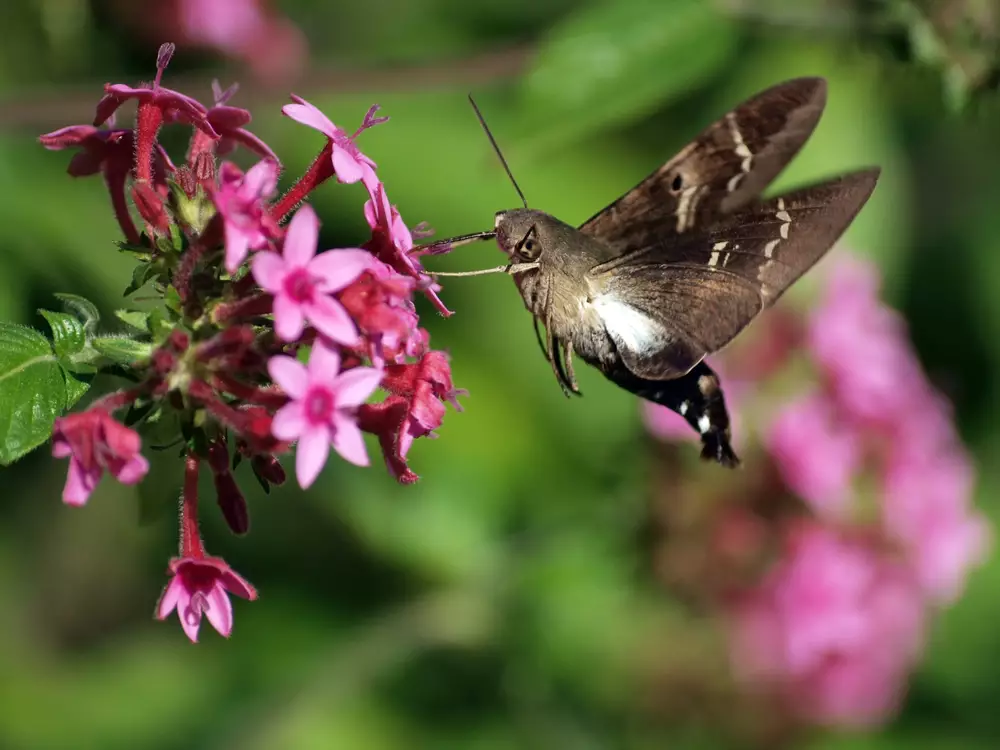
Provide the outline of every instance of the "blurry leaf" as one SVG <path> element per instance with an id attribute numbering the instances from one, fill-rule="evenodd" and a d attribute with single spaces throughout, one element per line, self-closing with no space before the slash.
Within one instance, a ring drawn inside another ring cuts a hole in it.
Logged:
<path id="1" fill-rule="evenodd" d="M 132 327 L 144 332 L 149 330 L 149 326 L 150 312 L 120 309 L 115 311 L 115 315 L 123 322 Z"/>
<path id="2" fill-rule="evenodd" d="M 705 0 L 606 0 L 585 7 L 555 29 L 541 48 L 534 66 L 524 79 L 521 102 L 529 131 L 524 140 L 536 148 L 553 143 L 579 139 L 647 114 L 665 102 L 700 85 L 727 62 L 733 51 L 736 38 L 734 25 Z"/>
<path id="3" fill-rule="evenodd" d="M 8 465 L 47 440 L 56 417 L 63 411 L 66 403 L 66 387 L 61 369 L 54 354 L 50 343 L 42 334 L 28 327 L 6 322 L 0 324 L 0 465 Z"/>
<path id="4" fill-rule="evenodd" d="M 38 311 L 47 321 L 52 331 L 54 349 L 60 360 L 68 359 L 72 355 L 82 351 L 85 345 L 84 324 L 73 315 L 45 310 Z"/>
<path id="5" fill-rule="evenodd" d="M 90 389 L 91 385 L 90 379 L 85 376 L 76 375 L 63 367 L 63 374 L 65 382 L 66 392 L 66 409 L 72 408 L 86 392 Z"/>
<path id="6" fill-rule="evenodd" d="M 154 274 L 154 265 L 151 263 L 139 263 L 133 270 L 131 283 L 124 290 L 123 295 L 127 296 L 141 289 Z"/>
<path id="7" fill-rule="evenodd" d="M 152 351 L 152 344 L 135 340 L 124 336 L 103 336 L 92 339 L 91 343 L 94 349 L 115 362 L 122 364 L 133 364 L 149 357 Z"/>
<path id="8" fill-rule="evenodd" d="M 58 299 L 63 302 L 66 307 L 73 312 L 82 323 L 85 331 L 89 332 L 93 331 L 100 319 L 100 315 L 96 306 L 89 300 L 79 295 L 67 293 L 55 293 L 54 296 Z"/>

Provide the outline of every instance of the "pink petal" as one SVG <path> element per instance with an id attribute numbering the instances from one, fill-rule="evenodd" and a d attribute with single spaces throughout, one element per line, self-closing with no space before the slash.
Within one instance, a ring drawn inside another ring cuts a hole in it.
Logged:
<path id="1" fill-rule="evenodd" d="M 361 180 L 364 175 L 362 167 L 354 156 L 345 149 L 335 145 L 333 148 L 332 162 L 337 178 L 340 183 L 351 184 Z"/>
<path id="2" fill-rule="evenodd" d="M 356 367 L 348 371 L 340 374 L 332 384 L 335 395 L 335 399 L 338 407 L 353 407 L 361 404 L 375 391 L 382 379 L 384 373 L 380 369 L 369 367 Z"/>
<path id="3" fill-rule="evenodd" d="M 249 169 L 244 176 L 243 189 L 252 197 L 260 196 L 264 197 L 272 194 L 276 188 L 278 176 L 278 168 L 276 163 L 269 159 L 263 159 Z"/>
<path id="4" fill-rule="evenodd" d="M 334 417 L 333 445 L 337 452 L 346 460 L 358 466 L 369 466 L 369 461 L 362 433 L 353 419 L 338 413 Z"/>
<path id="5" fill-rule="evenodd" d="M 344 307 L 333 298 L 322 295 L 318 295 L 307 307 L 306 314 L 314 327 L 324 335 L 334 341 L 346 346 L 355 346 L 360 340 L 353 320 Z"/>
<path id="6" fill-rule="evenodd" d="M 282 113 L 295 121 L 317 130 L 331 138 L 335 136 L 339 129 L 315 106 L 297 96 L 292 95 L 292 99 L 298 103 L 282 106 Z"/>
<path id="7" fill-rule="evenodd" d="M 286 261 L 276 252 L 262 252 L 255 255 L 251 262 L 251 270 L 254 278 L 262 289 L 272 294 L 279 292 L 282 288 L 287 272 Z M 229 257 L 227 249 L 227 262 Z"/>
<path id="8" fill-rule="evenodd" d="M 168 583 L 165 588 L 158 603 L 156 613 L 156 617 L 161 620 L 166 619 L 169 615 L 177 606 L 182 594 L 184 590 L 183 584 L 179 576 L 174 576 Z"/>
<path id="9" fill-rule="evenodd" d="M 85 504 L 99 481 L 102 473 L 100 469 L 96 468 L 90 471 L 86 471 L 78 460 L 71 458 L 66 482 L 63 493 L 63 499 L 64 503 L 75 506 L 81 506 Z"/>
<path id="10" fill-rule="evenodd" d="M 203 595 L 199 592 L 192 596 L 183 597 L 179 600 L 177 608 L 179 618 L 183 629 L 185 633 L 192 642 L 197 643 L 199 629 L 202 617 L 201 603 L 203 599 Z"/>
<path id="11" fill-rule="evenodd" d="M 231 634 L 233 623 L 232 605 L 221 583 L 217 582 L 205 597 L 204 612 L 212 626 L 223 636 L 227 638 Z"/>
<path id="12" fill-rule="evenodd" d="M 283 255 L 288 269 L 305 267 L 316 254 L 319 229 L 319 222 L 315 211 L 309 204 L 305 204 L 294 215 L 288 226 L 283 245 Z"/>
<path id="13" fill-rule="evenodd" d="M 298 444 L 296 458 L 296 474 L 301 488 L 306 489 L 312 485 L 322 469 L 328 457 L 330 449 L 330 431 L 326 426 L 320 425 L 310 429 L 301 436 Z"/>
<path id="14" fill-rule="evenodd" d="M 251 584 L 232 570 L 227 570 L 221 574 L 221 583 L 224 589 L 229 592 L 244 599 L 253 600 L 257 599 L 257 592 Z"/>
<path id="15" fill-rule="evenodd" d="M 288 441 L 295 440 L 308 430 L 308 423 L 305 416 L 305 410 L 302 402 L 293 401 L 280 408 L 274 416 L 271 427 L 271 434 L 279 440 Z"/>
<path id="16" fill-rule="evenodd" d="M 319 383 L 333 383 L 340 369 L 340 358 L 339 353 L 336 349 L 327 346 L 318 340 L 311 349 L 308 370 L 310 382 Z"/>
<path id="17" fill-rule="evenodd" d="M 365 218 L 371 229 L 375 229 L 378 225 L 378 222 L 375 210 L 374 197 L 364 204 L 364 212 Z"/>
<path id="18" fill-rule="evenodd" d="M 299 304 L 283 294 L 278 294 L 274 299 L 273 308 L 276 332 L 283 341 L 296 341 L 302 334 L 305 323 L 303 310 Z"/>
<path id="19" fill-rule="evenodd" d="M 149 463 L 143 456 L 136 454 L 120 469 L 115 478 L 124 485 L 132 485 L 137 483 L 143 479 L 149 470 Z"/>
<path id="20" fill-rule="evenodd" d="M 321 281 L 317 286 L 318 290 L 324 292 L 332 292 L 341 290 L 358 278 L 361 274 L 373 266 L 374 256 L 365 250 L 352 248 L 327 251 L 316 256 L 309 263 L 308 270 L 311 275 L 318 277 Z"/>
<path id="21" fill-rule="evenodd" d="M 290 356 L 278 355 L 268 359 L 268 372 L 272 380 L 291 398 L 302 398 L 308 386 L 308 377 L 305 365 Z"/>
<path id="22" fill-rule="evenodd" d="M 227 272 L 234 275 L 249 253 L 249 239 L 247 233 L 231 222 L 225 221 L 225 265 Z M 270 254 L 277 256 L 274 252 Z"/>

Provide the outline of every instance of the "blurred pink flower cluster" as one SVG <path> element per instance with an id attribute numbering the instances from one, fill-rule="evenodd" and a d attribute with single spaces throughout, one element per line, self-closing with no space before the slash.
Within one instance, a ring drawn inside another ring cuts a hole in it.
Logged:
<path id="1" fill-rule="evenodd" d="M 773 512 L 764 524 L 769 532 L 756 537 L 770 562 L 756 581 L 744 581 L 723 593 L 723 608 L 731 628 L 733 660 L 738 676 L 752 687 L 778 695 L 788 711 L 806 722 L 852 726 L 876 724 L 891 716 L 905 692 L 908 677 L 918 660 L 934 610 L 960 597 L 968 573 L 989 551 L 991 536 L 986 520 L 973 509 L 974 467 L 955 429 L 947 401 L 928 382 L 899 315 L 879 299 L 879 275 L 872 264 L 848 257 L 831 266 L 819 304 L 799 326 L 788 326 L 786 310 L 775 310 L 773 328 L 749 349 L 715 363 L 724 372 L 734 369 L 738 382 L 724 381 L 736 418 L 753 399 L 752 390 L 772 374 L 787 374 L 790 355 L 805 356 L 817 376 L 806 392 L 787 400 L 764 427 L 761 462 L 769 457 L 779 482 L 764 481 L 758 492 L 797 497 L 799 505 Z M 687 438 L 691 430 L 670 411 L 644 406 L 649 431 L 663 439 Z"/>
<path id="2" fill-rule="evenodd" d="M 216 91 L 213 108 L 159 84 L 174 47 L 161 47 L 154 83 L 140 87 L 107 84 L 93 125 L 72 126 L 41 136 L 41 144 L 52 150 L 80 148 L 68 171 L 75 176 L 102 174 L 128 251 L 140 260 L 133 287 L 149 285 L 163 297 L 164 309 L 155 315 L 138 313 L 145 334 L 136 337 L 132 350 L 149 352 L 124 363 L 134 385 L 95 401 L 87 411 L 57 419 L 53 435 L 53 455 L 71 460 L 63 501 L 83 506 L 105 471 L 127 485 L 142 481 L 149 469 L 137 430 L 169 413 L 177 419 L 186 455 L 179 558 L 170 563 L 171 578 L 156 613 L 162 619 L 175 609 L 188 636 L 195 641 L 203 613 L 223 636 L 231 633 L 232 613 L 227 593 L 255 599 L 255 590 L 218 558 L 207 557 L 198 526 L 198 476 L 204 465 L 211 471 L 221 513 L 235 534 L 249 531 L 249 511 L 233 473 L 244 460 L 265 488 L 286 481 L 279 457 L 297 443 L 295 475 L 302 489 L 313 485 L 332 451 L 353 465 L 369 465 L 363 431 L 377 436 L 388 470 L 403 484 L 419 479 L 406 462 L 414 438 L 431 435 L 443 422 L 446 402 L 460 409 L 446 354 L 430 350 L 428 333 L 420 327 L 412 295 L 422 291 L 443 315 L 451 314 L 437 296 L 437 286 L 412 255 L 413 237 L 377 176 L 377 164 L 360 151 L 356 141 L 363 132 L 386 121 L 372 106 L 353 135 L 341 130 L 313 105 L 296 96 L 282 111 L 286 116 L 323 134 L 323 145 L 314 162 L 281 198 L 276 197 L 280 165 L 272 150 L 249 131 L 250 113 L 226 104 L 236 90 Z M 364 185 L 369 199 L 362 209 L 372 233 L 361 247 L 319 250 L 319 217 L 304 200 L 328 179 Z M 158 140 L 162 126 L 182 124 L 193 129 L 185 163 L 176 167 Z M 135 129 L 101 128 L 128 99 L 138 102 Z M 246 171 L 219 157 L 240 145 L 260 159 Z M 127 409 L 124 425 L 111 415 Z M 144 224 L 142 232 L 133 221 L 133 208 Z M 378 388 L 388 395 L 369 404 Z"/>

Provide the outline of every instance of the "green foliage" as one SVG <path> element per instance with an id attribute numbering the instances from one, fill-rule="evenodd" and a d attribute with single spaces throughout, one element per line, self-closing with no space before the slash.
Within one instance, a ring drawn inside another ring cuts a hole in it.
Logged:
<path id="1" fill-rule="evenodd" d="M 181 469 L 155 414 L 138 412 L 151 474 L 137 489 L 104 482 L 85 510 L 65 509 L 58 497 L 66 466 L 41 455 L 3 470 L 0 534 L 0 746 L 28 750 L 71 747 L 220 750 L 224 748 L 659 749 L 751 747 L 719 735 L 716 717 L 701 714 L 703 696 L 682 682 L 679 713 L 644 727 L 630 714 L 653 696 L 636 688 L 633 675 L 663 657 L 701 662 L 702 621 L 691 628 L 654 578 L 656 564 L 640 541 L 650 521 L 650 461 L 635 402 L 591 372 L 579 372 L 584 399 L 563 399 L 535 345 L 531 325 L 508 278 L 448 279 L 442 296 L 457 315 L 443 321 L 417 301 L 434 345 L 451 352 L 456 385 L 471 390 L 463 413 L 448 412 L 438 440 L 418 440 L 410 454 L 421 483 L 403 489 L 384 476 L 373 443 L 367 470 L 334 461 L 309 494 L 285 485 L 264 496 L 245 461 L 235 472 L 251 506 L 252 534 L 234 542 L 226 533 L 204 477 L 203 529 L 209 546 L 260 588 L 260 602 L 234 601 L 234 636 L 224 643 L 204 623 L 200 645 L 187 644 L 175 621 L 154 624 L 151 617 L 173 541 Z M 349 131 L 376 100 L 393 120 L 359 137 L 409 225 L 426 218 L 441 236 L 491 227 L 494 212 L 516 200 L 465 102 L 474 93 L 532 205 L 579 222 L 629 188 L 713 119 L 747 95 L 787 77 L 821 74 L 830 79 L 829 109 L 815 137 L 781 180 L 785 187 L 871 162 L 884 166 L 880 185 L 846 241 L 879 262 L 932 375 L 957 401 L 964 436 L 980 458 L 980 506 L 1000 517 L 999 430 L 993 415 L 1000 400 L 1000 104 L 983 86 L 956 89 L 976 116 L 956 117 L 944 104 L 960 43 L 923 23 L 891 27 L 918 42 L 918 65 L 900 58 L 873 18 L 846 9 L 890 3 L 672 0 L 381 0 L 377 3 L 287 2 L 269 4 L 304 28 L 312 44 L 309 72 L 294 88 Z M 100 178 L 67 178 L 68 152 L 51 153 L 33 143 L 35 134 L 78 121 L 105 81 L 148 81 L 157 42 L 143 41 L 123 10 L 111 23 L 84 4 L 13 1 L 0 10 L 10 44 L 0 49 L 5 124 L 0 125 L 0 318 L 0 374 L 0 460 L 5 466 L 48 439 L 53 420 L 85 394 L 96 366 L 141 359 L 169 331 L 168 310 L 132 311 L 160 271 L 147 252 L 122 246 Z M 787 740 L 785 747 L 848 750 L 997 746 L 1000 561 L 994 558 L 930 635 L 928 655 L 899 718 L 885 729 Z M 231 103 L 254 106 L 251 128 L 282 157 L 284 187 L 314 159 L 322 138 L 279 115 L 283 96 L 264 95 L 248 69 L 226 63 L 245 88 Z M 315 195 L 327 248 L 356 246 L 368 237 L 361 186 L 330 184 Z M 208 103 L 214 62 L 181 49 L 164 80 Z M 499 263 L 496 248 L 485 245 L 424 261 L 430 269 L 467 270 Z M 37 307 L 65 288 L 85 295 L 116 316 L 101 323 L 92 304 L 66 295 L 46 312 L 53 339 L 35 330 Z M 968 11 L 976 0 L 908 5 Z M 816 23 L 821 8 L 844 13 L 840 23 Z M 959 84 L 984 68 L 979 47 Z M 186 144 L 173 141 L 172 156 L 179 162 Z"/>
<path id="2" fill-rule="evenodd" d="M 61 414 L 67 403 L 67 388 L 63 370 L 50 342 L 37 331 L 17 324 L 0 322 L 0 464 L 8 465 L 40 445 L 49 438 L 55 419 Z"/>

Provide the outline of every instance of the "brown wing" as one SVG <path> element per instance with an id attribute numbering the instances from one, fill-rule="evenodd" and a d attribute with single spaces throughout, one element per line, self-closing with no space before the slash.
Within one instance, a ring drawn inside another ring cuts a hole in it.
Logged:
<path id="1" fill-rule="evenodd" d="M 581 231 L 619 250 L 653 243 L 656 239 L 680 235 L 746 205 L 757 197 L 799 151 L 815 128 L 826 102 L 826 83 L 824 79 L 815 77 L 794 79 L 765 90 L 743 103 L 704 131 L 676 156 L 619 199 L 580 226 Z"/>
<path id="2" fill-rule="evenodd" d="M 851 173 L 830 181 L 803 188 L 729 215 L 703 232 L 638 249 L 595 267 L 588 275 L 607 329 L 628 369 L 639 377 L 655 380 L 674 378 L 686 373 L 705 356 L 721 349 L 749 324 L 760 311 L 774 303 L 788 287 L 819 260 L 847 228 L 874 190 L 879 173 L 878 168 Z"/>

